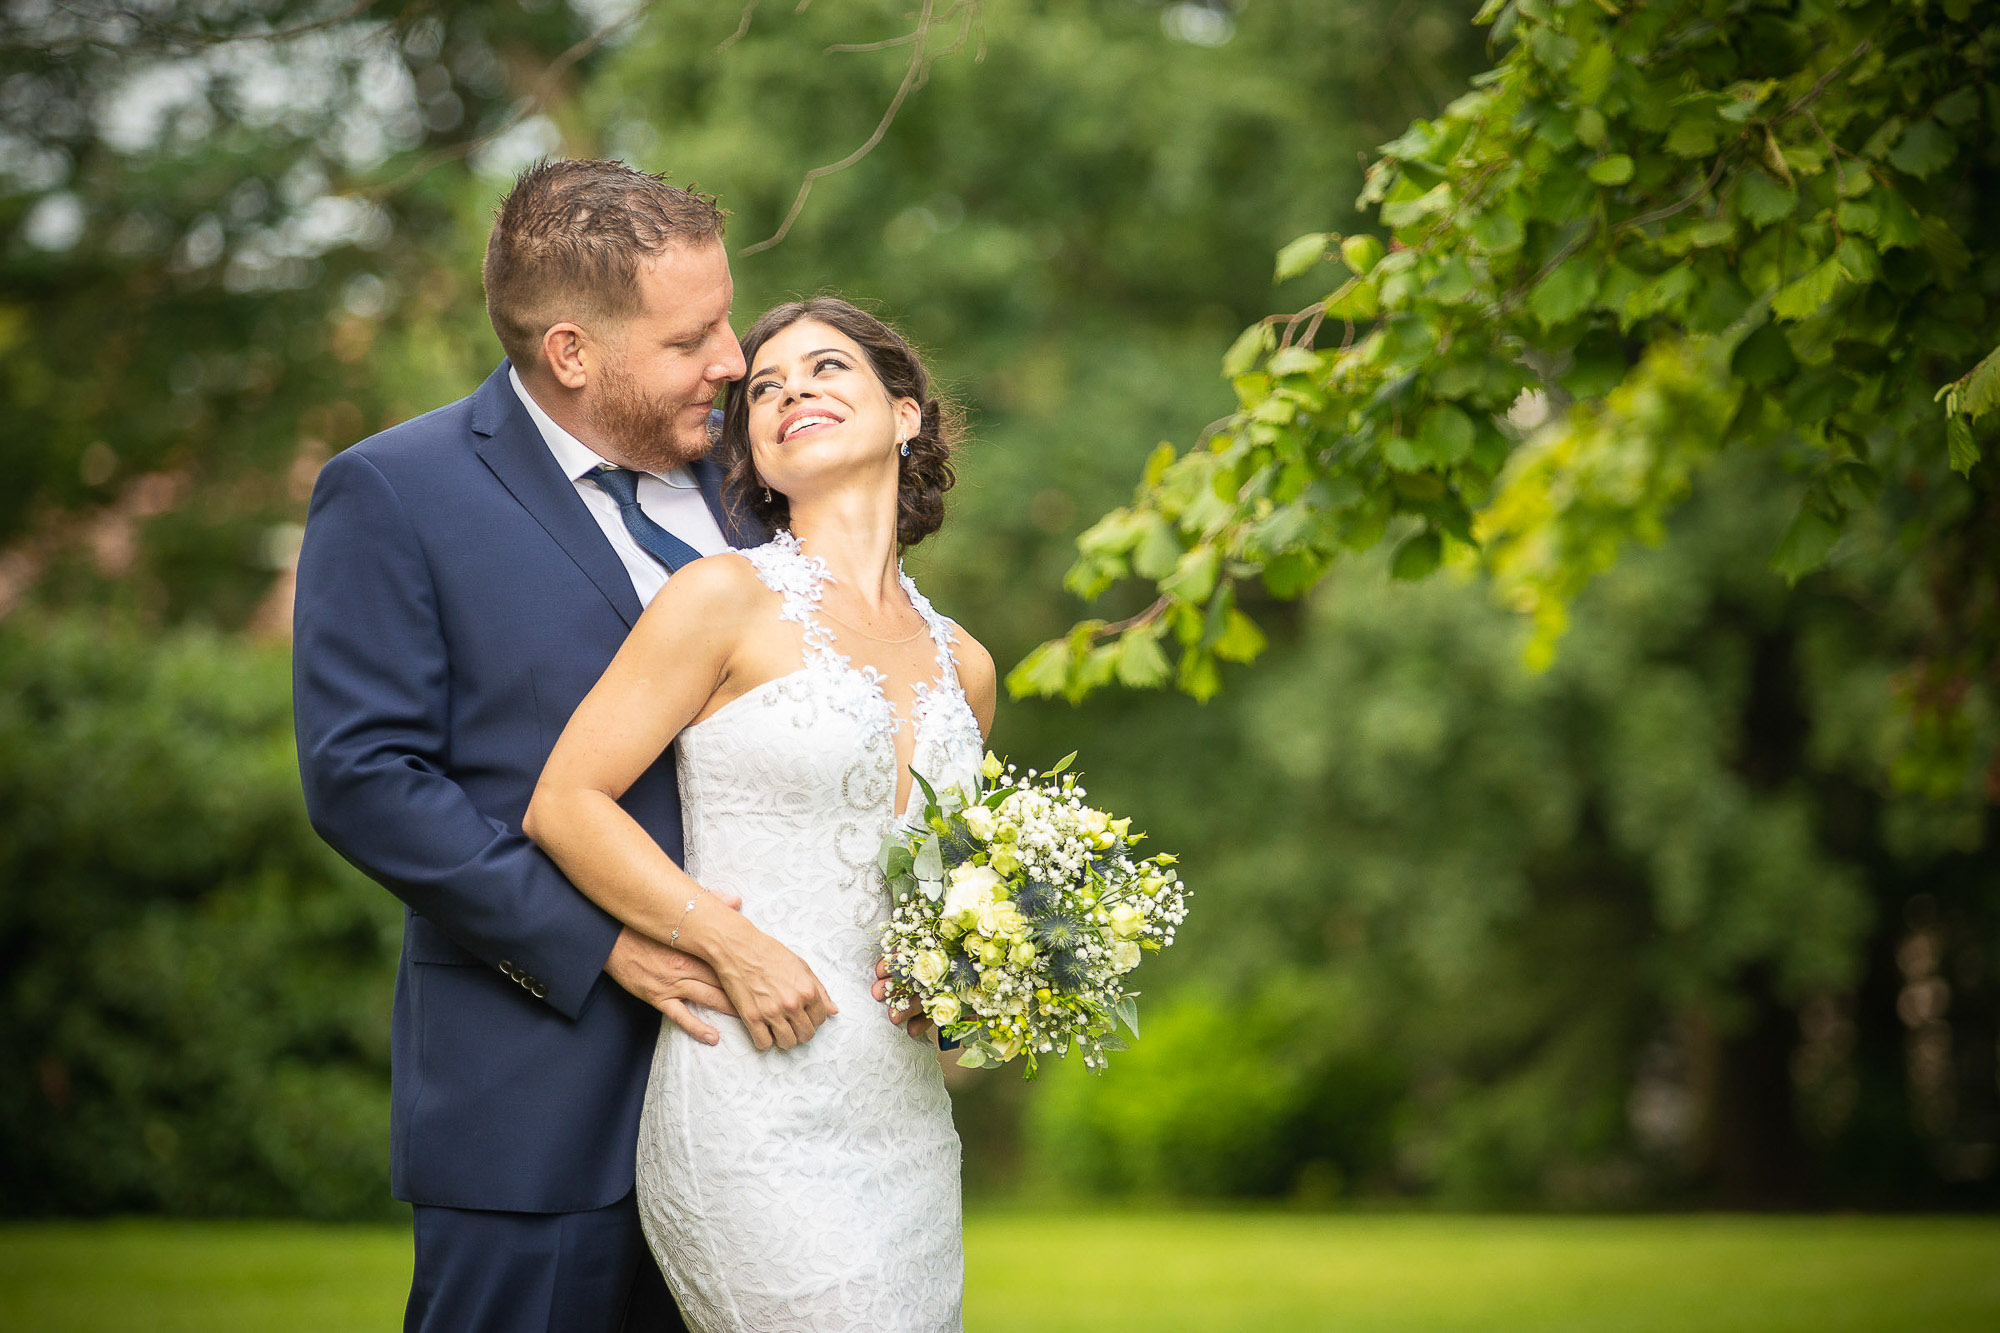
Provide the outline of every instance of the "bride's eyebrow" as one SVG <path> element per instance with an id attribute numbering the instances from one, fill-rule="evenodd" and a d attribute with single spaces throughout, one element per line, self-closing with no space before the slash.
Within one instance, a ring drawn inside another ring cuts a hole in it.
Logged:
<path id="1" fill-rule="evenodd" d="M 829 354 L 846 357 L 846 353 L 840 349 L 831 347 L 818 349 L 805 353 L 800 359 L 804 360 Z M 767 364 L 752 372 L 746 379 L 755 379 L 764 375 L 776 373 L 776 368 Z"/>

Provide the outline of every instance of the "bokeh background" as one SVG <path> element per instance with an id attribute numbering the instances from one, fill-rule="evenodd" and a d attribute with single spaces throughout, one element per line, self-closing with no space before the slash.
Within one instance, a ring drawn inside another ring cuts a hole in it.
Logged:
<path id="1" fill-rule="evenodd" d="M 920 60 L 907 0 L 295 4 L 246 0 L 8 1 L 0 34 L 0 1166 L 0 1211 L 17 1218 L 135 1213 L 387 1220 L 387 1015 L 402 909 L 317 842 L 300 807 L 288 714 L 289 567 L 317 466 L 359 438 L 469 392 L 499 359 L 477 280 L 490 213 L 517 170 L 543 154 L 615 156 L 719 195 L 730 221 L 739 326 L 772 302 L 827 289 L 875 304 L 926 349 L 974 422 L 947 531 L 912 554 L 915 575 L 1008 666 L 1086 611 L 1060 584 L 1080 530 L 1126 497 L 1158 442 L 1185 444 L 1234 405 L 1218 361 L 1244 325 L 1318 295 L 1304 279 L 1273 287 L 1273 253 L 1299 232 L 1365 230 L 1353 205 L 1374 148 L 1452 100 L 1492 57 L 1469 0 L 992 0 L 932 4 Z M 1769 459 L 1743 457 L 1706 476 L 1658 549 L 1634 551 L 1585 593 L 1552 668 L 1524 669 L 1521 625 L 1465 573 L 1397 583 L 1374 555 L 1348 559 L 1306 600 L 1253 607 L 1273 643 L 1208 703 L 1152 692 L 1003 703 L 994 748 L 1033 763 L 1079 749 L 1094 794 L 1180 853 L 1197 897 L 1180 945 L 1142 971 L 1144 1039 L 1104 1073 L 952 1075 L 973 1199 L 1013 1205 L 1096 1200 L 1627 1211 L 1700 1207 L 1990 1210 L 2000 1203 L 2000 823 L 1986 782 L 1897 784 L 1899 636 L 1924 588 L 1900 578 L 1889 524 L 1858 525 L 1829 569 L 1789 585 L 1767 567 L 1793 502 Z M 768 248 L 808 174 L 859 149 L 894 106 L 873 151 L 814 185 L 786 236 Z"/>

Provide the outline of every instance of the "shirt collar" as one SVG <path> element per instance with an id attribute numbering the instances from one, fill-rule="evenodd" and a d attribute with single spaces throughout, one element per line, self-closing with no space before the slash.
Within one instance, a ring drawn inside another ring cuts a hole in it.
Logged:
<path id="1" fill-rule="evenodd" d="M 591 472 L 612 465 L 584 444 L 551 417 L 525 388 L 516 368 L 509 365 L 509 381 L 565 475 L 572 481 L 580 480 Z"/>

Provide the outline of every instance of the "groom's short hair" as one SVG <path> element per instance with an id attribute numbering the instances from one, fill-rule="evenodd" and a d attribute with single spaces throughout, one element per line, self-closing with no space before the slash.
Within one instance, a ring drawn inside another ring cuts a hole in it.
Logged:
<path id="1" fill-rule="evenodd" d="M 673 248 L 721 240 L 725 215 L 712 198 L 612 160 L 542 160 L 523 172 L 497 211 L 484 262 L 483 279 L 489 318 L 508 357 L 525 373 L 539 361 L 541 339 L 549 327 L 564 320 L 619 319 L 637 312 L 639 263 Z"/>

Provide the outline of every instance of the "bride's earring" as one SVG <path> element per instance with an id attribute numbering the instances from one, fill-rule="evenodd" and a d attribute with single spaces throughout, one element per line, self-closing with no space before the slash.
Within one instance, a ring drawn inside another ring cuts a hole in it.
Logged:
<path id="1" fill-rule="evenodd" d="M 763 489 L 763 496 L 764 502 L 768 505 L 772 503 L 773 499 L 771 489 L 766 485 Z"/>
<path id="2" fill-rule="evenodd" d="M 910 454 L 909 440 L 905 439 L 899 439 L 900 451 L 901 456 L 907 458 Z"/>

